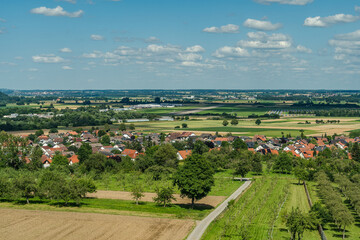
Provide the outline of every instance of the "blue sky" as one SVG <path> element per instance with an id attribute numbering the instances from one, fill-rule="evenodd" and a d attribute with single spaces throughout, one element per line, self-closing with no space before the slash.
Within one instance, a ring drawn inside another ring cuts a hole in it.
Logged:
<path id="1" fill-rule="evenodd" d="M 2 0 L 0 6 L 0 88 L 23 89 L 196 89 L 360 89 L 360 0 L 181 0 Z"/>

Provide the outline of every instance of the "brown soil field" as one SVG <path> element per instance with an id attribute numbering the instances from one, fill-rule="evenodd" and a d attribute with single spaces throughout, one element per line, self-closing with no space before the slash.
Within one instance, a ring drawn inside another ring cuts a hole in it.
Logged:
<path id="1" fill-rule="evenodd" d="M 133 200 L 133 198 L 131 194 L 131 192 L 115 191 L 109 191 L 99 190 L 95 193 L 86 194 L 88 198 L 89 197 L 108 199 L 131 200 Z M 225 200 L 227 198 L 224 196 L 208 196 L 204 198 L 196 202 L 196 203 L 200 204 L 209 205 L 215 207 Z M 191 199 L 187 198 L 181 198 L 179 194 L 174 194 L 175 199 L 177 200 L 172 203 L 179 204 L 189 204 L 191 203 Z M 141 198 L 141 201 L 152 202 L 153 202 L 153 198 L 156 197 L 156 193 L 144 193 L 145 196 Z"/>
<path id="2" fill-rule="evenodd" d="M 7 240 L 31 239 L 42 240 L 89 240 L 93 239 L 102 240 L 108 239 L 125 240 L 179 240 L 184 239 L 194 226 L 195 222 L 190 220 L 168 219 L 139 217 L 88 213 L 61 212 L 43 211 L 20 210 L 8 209 L 0 209 L 0 240 Z"/>

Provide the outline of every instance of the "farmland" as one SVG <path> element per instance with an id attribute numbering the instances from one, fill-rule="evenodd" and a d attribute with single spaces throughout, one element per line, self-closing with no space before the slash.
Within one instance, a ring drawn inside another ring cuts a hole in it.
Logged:
<path id="1" fill-rule="evenodd" d="M 115 239 L 142 239 L 151 240 L 155 238 L 162 240 L 170 239 L 179 240 L 184 239 L 193 226 L 193 221 L 189 220 L 168 219 L 127 216 L 87 213 L 57 212 L 20 210 L 0 209 L 0 225 L 1 239 L 13 240 L 20 239 Z"/>

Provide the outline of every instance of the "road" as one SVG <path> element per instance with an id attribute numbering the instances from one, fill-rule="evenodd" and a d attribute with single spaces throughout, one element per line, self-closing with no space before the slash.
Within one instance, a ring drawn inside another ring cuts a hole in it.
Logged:
<path id="1" fill-rule="evenodd" d="M 212 212 L 205 218 L 197 224 L 197 225 L 188 237 L 187 240 L 200 240 L 205 231 L 212 221 L 218 216 L 227 208 L 228 204 L 229 201 L 235 199 L 239 197 L 241 193 L 249 187 L 251 183 L 251 181 L 246 181 L 243 185 L 238 188 L 234 193 L 221 204 Z"/>

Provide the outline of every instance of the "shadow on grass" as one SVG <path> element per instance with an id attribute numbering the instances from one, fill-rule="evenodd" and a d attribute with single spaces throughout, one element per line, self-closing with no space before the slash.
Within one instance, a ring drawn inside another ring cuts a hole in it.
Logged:
<path id="1" fill-rule="evenodd" d="M 206 204 L 195 203 L 193 208 L 194 210 L 198 210 L 202 211 L 205 210 L 214 209 L 214 207 L 210 205 Z M 173 204 L 179 206 L 182 208 L 188 209 L 192 209 L 192 205 L 190 204 Z"/>

